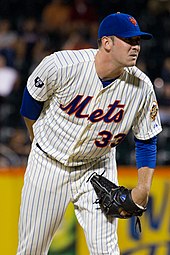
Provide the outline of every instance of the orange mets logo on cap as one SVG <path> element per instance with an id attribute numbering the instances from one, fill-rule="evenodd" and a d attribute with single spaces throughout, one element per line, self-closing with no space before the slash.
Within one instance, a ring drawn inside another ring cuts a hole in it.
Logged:
<path id="1" fill-rule="evenodd" d="M 129 17 L 129 19 L 132 24 L 136 26 L 137 25 L 137 21 L 132 17 Z"/>

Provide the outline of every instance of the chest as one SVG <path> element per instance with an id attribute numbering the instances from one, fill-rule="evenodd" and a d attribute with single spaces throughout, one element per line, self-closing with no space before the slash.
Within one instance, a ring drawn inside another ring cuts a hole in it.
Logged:
<path id="1" fill-rule="evenodd" d="M 62 92 L 60 97 L 57 98 L 58 107 L 61 109 L 62 115 L 68 119 L 72 122 L 76 121 L 78 123 L 83 123 L 85 119 L 92 123 L 116 124 L 121 123 L 123 119 L 128 118 L 129 122 L 133 120 L 136 113 L 141 108 L 142 100 L 141 92 L 138 86 L 135 86 L 131 84 L 128 84 L 123 80 L 118 79 L 104 89 L 100 81 L 97 77 L 93 77 L 93 82 L 87 79 L 83 79 L 77 80 L 76 86 L 67 86 L 66 90 L 64 90 L 64 95 Z"/>

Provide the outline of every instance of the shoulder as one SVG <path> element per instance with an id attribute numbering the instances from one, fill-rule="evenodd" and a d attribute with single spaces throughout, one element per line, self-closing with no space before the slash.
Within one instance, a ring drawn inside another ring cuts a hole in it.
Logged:
<path id="1" fill-rule="evenodd" d="M 96 49 L 84 49 L 80 50 L 65 50 L 56 52 L 53 54 L 55 63 L 56 63 L 58 67 L 61 66 L 61 67 L 65 67 L 75 65 L 82 63 L 89 62 L 94 60 L 94 56 L 96 55 L 97 51 Z"/>
<path id="2" fill-rule="evenodd" d="M 137 67 L 135 66 L 131 67 L 125 68 L 126 72 L 131 75 L 135 77 L 137 78 L 135 79 L 139 79 L 137 80 L 143 84 L 141 85 L 145 84 L 150 87 L 154 86 L 153 85 L 149 77 Z"/>

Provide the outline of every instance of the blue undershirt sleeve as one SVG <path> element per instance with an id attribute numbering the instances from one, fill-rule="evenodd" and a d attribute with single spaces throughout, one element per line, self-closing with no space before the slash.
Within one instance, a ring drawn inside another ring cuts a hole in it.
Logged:
<path id="1" fill-rule="evenodd" d="M 21 115 L 28 118 L 32 120 L 37 120 L 42 110 L 44 103 L 45 102 L 40 102 L 34 99 L 29 93 L 27 89 L 27 87 L 25 87 L 23 95 L 21 108 L 20 111 Z"/>
<path id="2" fill-rule="evenodd" d="M 156 136 L 152 138 L 147 140 L 140 140 L 136 138 L 134 138 L 135 140 L 136 158 L 136 164 L 138 169 L 142 167 L 156 168 L 156 164 L 157 146 L 157 136 Z"/>

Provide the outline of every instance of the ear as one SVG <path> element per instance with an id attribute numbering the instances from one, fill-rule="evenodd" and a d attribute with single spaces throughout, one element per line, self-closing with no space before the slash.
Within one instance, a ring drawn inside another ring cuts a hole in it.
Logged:
<path id="1" fill-rule="evenodd" d="M 111 38 L 109 37 L 104 36 L 102 39 L 102 44 L 103 48 L 107 51 L 110 51 L 112 46 L 113 46 L 113 42 Z"/>

